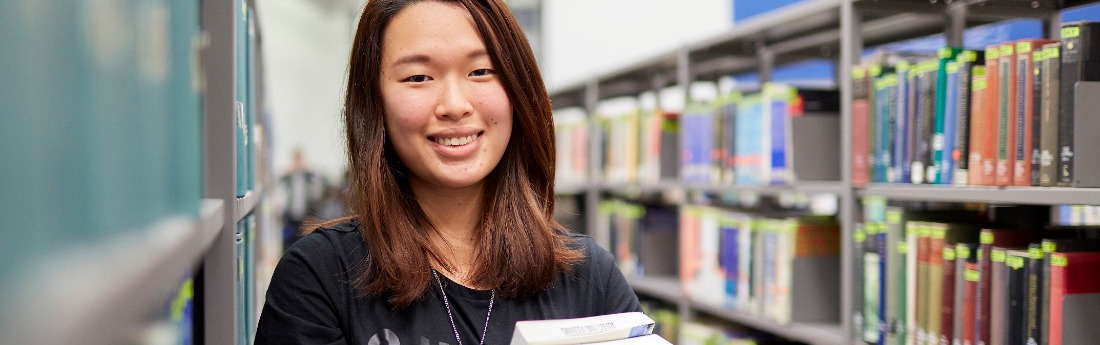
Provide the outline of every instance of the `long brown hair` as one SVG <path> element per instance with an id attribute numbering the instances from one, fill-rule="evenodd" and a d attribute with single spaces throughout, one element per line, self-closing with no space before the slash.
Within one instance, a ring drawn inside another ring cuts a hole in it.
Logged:
<path id="1" fill-rule="evenodd" d="M 480 250 L 470 278 L 476 286 L 494 286 L 502 298 L 526 298 L 547 288 L 558 272 L 571 270 L 571 266 L 583 258 L 583 253 L 573 248 L 564 228 L 552 218 L 554 208 L 555 144 L 550 101 L 528 41 L 512 14 L 500 0 L 436 0 L 458 2 L 470 12 L 513 108 L 513 131 L 502 159 L 486 178 L 484 213 L 477 230 L 476 245 Z M 384 296 L 395 308 L 403 308 L 424 295 L 429 287 L 431 261 L 447 265 L 446 255 L 433 245 L 429 236 L 434 228 L 412 193 L 407 178 L 408 172 L 395 153 L 385 131 L 385 111 L 380 82 L 384 31 L 394 16 L 409 5 L 423 0 L 369 0 L 360 19 L 351 52 L 344 111 L 348 149 L 351 194 L 349 200 L 351 218 L 359 221 L 359 230 L 370 253 L 364 272 L 354 283 L 366 296 Z"/>

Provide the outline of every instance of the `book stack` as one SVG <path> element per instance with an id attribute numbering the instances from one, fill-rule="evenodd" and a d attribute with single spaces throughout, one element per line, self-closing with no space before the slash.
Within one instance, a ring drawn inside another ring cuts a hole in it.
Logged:
<path id="1" fill-rule="evenodd" d="M 671 344 L 658 335 L 652 334 L 655 324 L 653 320 L 641 312 L 633 312 L 572 319 L 521 321 L 516 323 L 511 345 L 558 345 L 581 344 L 630 344 L 641 345 L 645 344 L 656 345 Z"/>

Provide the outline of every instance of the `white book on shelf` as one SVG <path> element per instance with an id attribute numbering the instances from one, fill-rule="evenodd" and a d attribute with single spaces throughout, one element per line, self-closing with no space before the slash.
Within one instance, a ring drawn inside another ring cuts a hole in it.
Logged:
<path id="1" fill-rule="evenodd" d="M 547 320 L 521 321 L 516 323 L 511 345 L 561 345 L 597 343 L 651 335 L 654 327 L 654 322 L 651 318 L 640 312 L 630 312 L 582 318 Z M 660 344 L 649 342 L 629 342 L 629 344 Z"/>

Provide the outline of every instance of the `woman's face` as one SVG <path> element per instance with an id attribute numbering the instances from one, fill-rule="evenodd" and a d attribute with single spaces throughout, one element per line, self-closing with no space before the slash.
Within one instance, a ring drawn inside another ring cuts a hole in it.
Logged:
<path id="1" fill-rule="evenodd" d="M 386 111 L 385 120 L 387 135 L 398 156 L 411 173 L 410 184 L 432 188 L 455 188 L 479 185 L 499 162 L 508 144 L 512 127 L 512 112 L 511 105 L 471 16 L 460 4 L 426 1 L 410 5 L 397 14 L 388 25 L 383 38 L 381 88 Z"/>

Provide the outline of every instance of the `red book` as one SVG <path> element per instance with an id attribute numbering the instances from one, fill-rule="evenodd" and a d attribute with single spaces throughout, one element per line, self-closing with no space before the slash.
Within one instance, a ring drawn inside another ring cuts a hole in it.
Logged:
<path id="1" fill-rule="evenodd" d="M 984 158 L 989 156 L 991 151 L 988 147 L 990 143 L 988 137 L 990 128 L 987 110 L 989 105 L 987 99 L 987 71 L 985 66 L 974 66 L 971 71 L 972 75 L 970 119 L 971 123 L 969 127 L 970 134 L 969 139 L 970 154 L 968 164 L 968 180 L 970 185 L 989 185 L 993 183 L 988 179 L 983 171 L 987 169 L 983 166 Z M 992 165 L 987 171 L 992 172 Z"/>
<path id="2" fill-rule="evenodd" d="M 976 311 L 976 320 L 978 345 L 992 345 L 990 341 L 991 297 L 991 282 L 992 262 L 990 258 L 993 246 L 1004 247 L 1023 247 L 1036 239 L 1033 231 L 1018 229 L 982 229 L 980 237 L 980 251 L 978 262 L 980 275 L 978 283 Z"/>
<path id="3" fill-rule="evenodd" d="M 869 101 L 870 89 L 869 78 L 863 66 L 852 66 L 853 88 L 852 113 L 852 128 L 851 133 L 852 139 L 851 158 L 852 156 L 851 177 L 852 184 L 857 187 L 864 186 L 870 181 L 870 160 L 871 156 L 870 137 L 871 126 L 870 121 L 871 106 Z"/>
<path id="4" fill-rule="evenodd" d="M 977 292 L 978 282 L 981 276 L 979 272 L 977 263 L 966 263 L 964 274 L 965 281 L 963 306 L 963 310 L 960 311 L 962 316 L 961 339 L 960 345 L 975 345 L 977 342 L 975 330 L 976 322 Z"/>
<path id="5" fill-rule="evenodd" d="M 956 258 L 957 254 L 955 246 L 947 244 L 941 240 L 942 245 L 942 268 L 943 272 L 942 277 L 942 299 L 940 309 L 940 318 L 939 337 L 936 344 L 945 345 L 952 345 L 954 330 L 954 316 L 956 311 L 954 309 L 955 294 Z"/>
<path id="6" fill-rule="evenodd" d="M 1038 174 L 1038 171 L 1032 172 L 1033 146 L 1032 138 L 1034 129 L 1032 120 L 1034 115 L 1033 95 L 1035 68 L 1032 52 L 1040 48 L 1045 44 L 1058 42 L 1054 40 L 1028 39 L 1016 42 L 1016 55 L 1014 67 L 1017 77 L 1014 111 L 1016 115 L 1015 123 L 1015 144 L 1014 148 L 1016 157 L 1012 185 L 1019 186 L 1030 186 L 1032 181 L 1032 173 Z"/>
<path id="7" fill-rule="evenodd" d="M 997 157 L 997 137 L 996 119 L 999 112 L 1000 89 L 999 62 L 999 45 L 987 47 L 985 56 L 986 60 L 986 90 L 984 99 L 985 103 L 984 111 L 980 116 L 986 125 L 979 127 L 985 130 L 982 136 L 984 142 L 979 146 L 982 148 L 980 169 L 982 185 L 995 185 L 995 181 Z"/>
<path id="8" fill-rule="evenodd" d="M 995 101 L 997 112 L 995 127 L 997 131 L 996 141 L 997 159 L 994 186 L 1005 186 L 1012 185 L 1016 158 L 1016 115 L 1015 108 L 1016 100 L 1017 78 L 1015 65 L 1016 57 L 1014 43 L 1006 43 L 999 46 L 998 75 L 997 85 L 998 96 Z"/>
<path id="9" fill-rule="evenodd" d="M 1049 340 L 1050 345 L 1095 343 L 1100 337 L 1100 329 L 1097 325 L 1097 317 L 1100 317 L 1100 312 L 1097 308 L 1100 303 L 1100 252 L 1080 252 L 1062 253 L 1051 253 L 1050 268 L 1050 298 L 1049 317 L 1050 321 Z"/>

